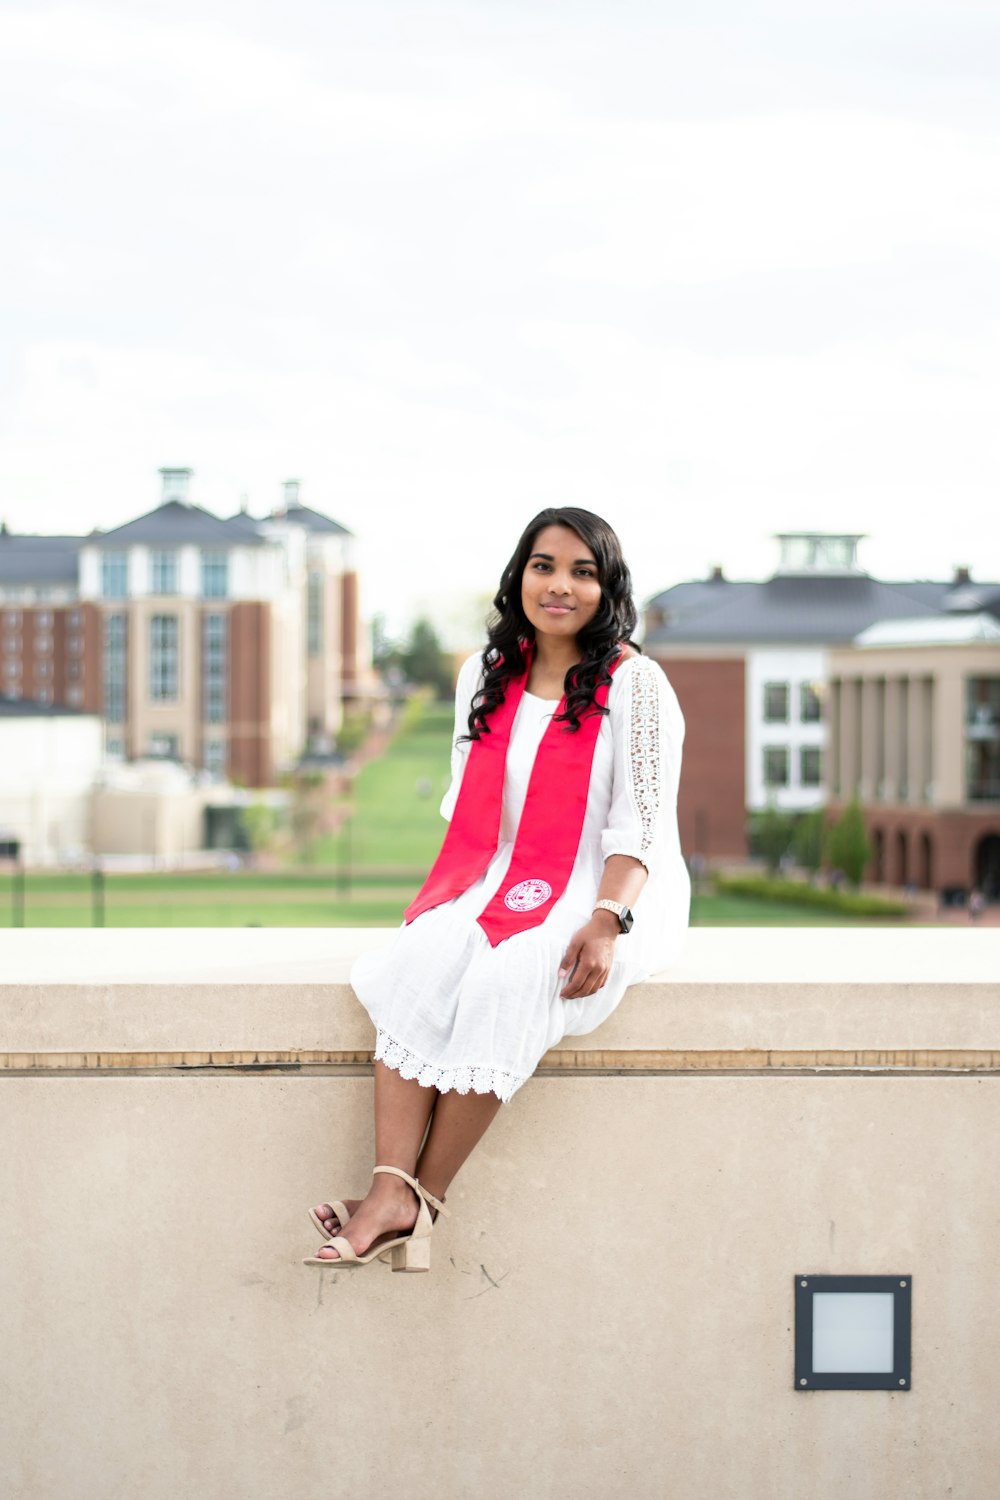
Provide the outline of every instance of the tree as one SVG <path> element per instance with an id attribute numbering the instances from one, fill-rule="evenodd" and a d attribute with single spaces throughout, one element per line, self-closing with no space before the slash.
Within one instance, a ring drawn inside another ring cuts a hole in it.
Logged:
<path id="1" fill-rule="evenodd" d="M 799 865 L 814 875 L 822 866 L 825 829 L 825 808 L 817 807 L 799 817 L 793 834 L 792 847 Z"/>
<path id="2" fill-rule="evenodd" d="M 410 683 L 432 686 L 438 699 L 449 699 L 453 691 L 453 679 L 450 659 L 443 649 L 433 625 L 424 617 L 415 622 L 407 644 L 400 654 L 400 664 Z"/>
<path id="3" fill-rule="evenodd" d="M 788 813 L 780 811 L 772 800 L 766 809 L 753 815 L 751 826 L 751 844 L 754 851 L 764 858 L 769 874 L 773 875 L 779 870 L 782 859 L 789 851 L 792 841 L 794 826 L 794 816 Z"/>
<path id="4" fill-rule="evenodd" d="M 829 830 L 827 837 L 827 858 L 831 866 L 842 871 L 847 880 L 855 887 L 859 886 L 866 866 L 872 857 L 873 849 L 867 838 L 862 810 L 857 800 L 852 798 Z"/>
<path id="5" fill-rule="evenodd" d="M 245 837 L 255 861 L 257 855 L 267 850 L 274 840 L 277 829 L 277 816 L 275 810 L 261 798 L 241 808 L 239 812 L 239 820 Z"/>

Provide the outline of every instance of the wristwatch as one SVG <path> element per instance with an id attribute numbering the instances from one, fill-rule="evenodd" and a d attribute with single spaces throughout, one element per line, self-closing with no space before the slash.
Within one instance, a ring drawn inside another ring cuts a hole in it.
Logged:
<path id="1" fill-rule="evenodd" d="M 621 933 L 626 934 L 631 930 L 634 921 L 633 914 L 628 906 L 608 899 L 602 899 L 595 902 L 594 911 L 601 909 L 608 910 L 618 917 Z"/>

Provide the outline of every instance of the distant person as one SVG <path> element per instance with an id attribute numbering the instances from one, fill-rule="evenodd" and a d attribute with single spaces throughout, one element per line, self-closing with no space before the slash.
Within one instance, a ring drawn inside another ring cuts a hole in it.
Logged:
<path id="1" fill-rule="evenodd" d="M 975 888 L 970 893 L 968 904 L 968 909 L 970 921 L 976 922 L 982 915 L 985 909 L 986 903 L 985 897 L 981 889 Z"/>
<path id="2" fill-rule="evenodd" d="M 503 573 L 484 652 L 467 660 L 458 677 L 451 786 L 440 809 L 450 823 L 441 853 L 390 949 L 361 956 L 354 965 L 351 982 L 377 1028 L 374 1074 L 375 1169 L 366 1198 L 326 1201 L 309 1212 L 327 1242 L 307 1264 L 364 1264 L 389 1252 L 394 1270 L 428 1270 L 432 1221 L 454 1177 L 499 1111 L 562 1036 L 590 1033 L 611 1013 L 629 985 L 673 962 L 681 948 L 689 916 L 690 879 L 680 851 L 676 813 L 684 721 L 664 672 L 630 641 L 637 622 L 630 577 L 614 531 L 596 514 L 570 507 L 544 510 L 528 525 Z"/>

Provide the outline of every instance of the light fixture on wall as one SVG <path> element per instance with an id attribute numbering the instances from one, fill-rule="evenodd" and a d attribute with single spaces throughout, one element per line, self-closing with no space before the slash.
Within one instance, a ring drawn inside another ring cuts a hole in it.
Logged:
<path id="1" fill-rule="evenodd" d="M 894 1275 L 851 1276 L 799 1274 L 795 1278 L 795 1389 L 801 1391 L 828 1389 L 910 1390 L 911 1386 L 911 1325 L 912 1277 L 906 1274 Z"/>

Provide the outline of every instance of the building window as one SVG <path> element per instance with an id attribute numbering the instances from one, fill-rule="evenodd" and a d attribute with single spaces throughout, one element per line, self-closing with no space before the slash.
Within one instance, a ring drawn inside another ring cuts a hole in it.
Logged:
<path id="1" fill-rule="evenodd" d="M 322 649 L 323 621 L 323 573 L 316 571 L 310 571 L 308 578 L 307 650 L 310 657 L 320 656 Z"/>
<path id="2" fill-rule="evenodd" d="M 151 592 L 155 595 L 173 594 L 177 592 L 177 551 L 153 550 L 151 554 Z"/>
<path id="3" fill-rule="evenodd" d="M 226 746 L 224 742 L 211 740 L 204 743 L 203 758 L 204 769 L 212 775 L 220 776 L 224 774 L 226 766 Z"/>
<path id="4" fill-rule="evenodd" d="M 764 686 L 764 722 L 769 723 L 787 723 L 789 714 L 789 685 L 785 682 L 766 682 Z"/>
<path id="5" fill-rule="evenodd" d="M 5 639 L 4 644 L 6 652 L 10 654 L 15 654 L 19 652 L 20 646 L 20 642 L 19 637 L 12 635 L 8 635 Z"/>
<path id="6" fill-rule="evenodd" d="M 174 615 L 153 615 L 150 621 L 150 696 L 153 701 L 176 701 L 179 693 L 178 617 Z"/>
<path id="7" fill-rule="evenodd" d="M 104 645 L 104 713 L 106 721 L 113 724 L 122 724 L 125 720 L 126 664 L 126 614 L 117 612 L 107 616 L 105 620 Z"/>
<path id="8" fill-rule="evenodd" d="M 66 701 L 71 706 L 78 706 L 82 703 L 83 697 L 83 690 L 81 686 L 77 685 L 69 685 L 66 690 Z"/>
<path id="9" fill-rule="evenodd" d="M 82 623 L 81 611 L 74 610 L 67 613 L 67 625 L 69 629 L 76 630 L 80 628 Z"/>
<path id="10" fill-rule="evenodd" d="M 206 552 L 201 553 L 201 596 L 208 599 L 220 599 L 228 597 L 228 555 L 224 552 Z"/>
<path id="11" fill-rule="evenodd" d="M 65 670 L 67 679 L 78 679 L 81 675 L 82 668 L 80 663 L 76 661 L 70 661 L 66 663 Z"/>
<path id="12" fill-rule="evenodd" d="M 787 787 L 789 778 L 789 752 L 787 747 L 772 747 L 764 747 L 764 784 L 768 787 Z"/>
<path id="13" fill-rule="evenodd" d="M 21 671 L 21 664 L 17 661 L 7 661 L 5 668 L 6 675 L 11 678 L 15 678 L 20 677 Z"/>
<path id="14" fill-rule="evenodd" d="M 799 781 L 801 786 L 816 787 L 821 784 L 821 747 L 803 746 L 799 750 Z"/>
<path id="15" fill-rule="evenodd" d="M 203 722 L 210 724 L 225 723 L 226 713 L 227 632 L 227 618 L 225 614 L 212 612 L 203 617 L 202 634 L 202 683 L 203 703 L 202 714 Z"/>
<path id="16" fill-rule="evenodd" d="M 38 689 L 35 695 L 35 699 L 38 703 L 49 705 L 53 702 L 53 693 L 51 688 L 47 687 L 43 687 Z"/>
<path id="17" fill-rule="evenodd" d="M 40 630 L 50 630 L 52 627 L 52 612 L 48 610 L 36 611 L 35 618 L 36 628 Z"/>
<path id="18" fill-rule="evenodd" d="M 35 649 L 40 654 L 49 654 L 52 650 L 52 637 L 49 635 L 37 635 L 35 638 Z"/>
<path id="19" fill-rule="evenodd" d="M 122 550 L 102 553 L 101 584 L 101 593 L 104 598 L 123 598 L 127 597 L 128 573 L 128 563 L 127 554 Z"/>
<path id="20" fill-rule="evenodd" d="M 38 661 L 35 665 L 35 674 L 36 678 L 44 680 L 50 677 L 52 673 L 52 664 L 47 661 Z"/>
<path id="21" fill-rule="evenodd" d="M 81 636 L 74 634 L 67 636 L 66 642 L 68 652 L 72 654 L 80 654 L 83 650 L 83 641 Z"/>
<path id="22" fill-rule="evenodd" d="M 4 613 L 4 626 L 10 629 L 14 629 L 18 628 L 21 622 L 21 612 L 18 610 L 6 610 Z"/>
<path id="23" fill-rule="evenodd" d="M 821 698 L 816 684 L 811 682 L 801 682 L 799 686 L 799 714 L 800 722 L 818 722 L 821 718 Z"/>
<path id="24" fill-rule="evenodd" d="M 122 757 L 124 754 L 124 741 L 119 737 L 109 737 L 106 743 L 107 754 L 111 756 Z"/>

